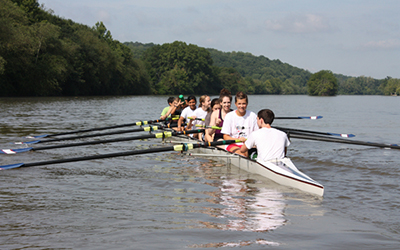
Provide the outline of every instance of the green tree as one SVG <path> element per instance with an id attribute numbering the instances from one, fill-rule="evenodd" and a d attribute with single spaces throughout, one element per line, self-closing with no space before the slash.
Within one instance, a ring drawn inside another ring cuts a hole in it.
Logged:
<path id="1" fill-rule="evenodd" d="M 37 96 L 60 95 L 108 95 L 131 94 L 150 94 L 148 75 L 143 63 L 139 60 L 134 58 L 130 49 L 118 41 L 112 39 L 111 33 L 101 21 L 92 28 L 52 15 L 51 11 L 46 11 L 43 6 L 39 6 L 37 0 L 0 0 L 0 96 Z"/>
<path id="2" fill-rule="evenodd" d="M 383 93 L 386 95 L 400 95 L 400 79 L 389 78 L 389 77 L 384 80 L 386 80 L 384 84 Z"/>
<path id="3" fill-rule="evenodd" d="M 220 90 L 215 88 L 215 78 L 213 75 L 212 60 L 208 51 L 195 45 L 190 44 L 188 45 L 183 42 L 176 41 L 170 44 L 157 45 L 149 48 L 144 54 L 143 59 L 146 63 L 152 84 L 153 93 L 175 94 L 208 93 L 216 93 Z"/>
<path id="4" fill-rule="evenodd" d="M 229 90 L 234 94 L 238 92 L 238 91 L 242 91 L 246 92 L 245 84 L 245 80 L 243 78 L 237 70 L 233 68 L 218 67 L 216 71 L 219 79 L 220 86 Z"/>
<path id="5" fill-rule="evenodd" d="M 338 89 L 338 85 L 337 80 L 333 73 L 331 71 L 327 70 L 322 70 L 314 74 L 312 74 L 307 84 L 308 88 L 308 94 L 312 96 L 333 96 L 337 94 Z"/>

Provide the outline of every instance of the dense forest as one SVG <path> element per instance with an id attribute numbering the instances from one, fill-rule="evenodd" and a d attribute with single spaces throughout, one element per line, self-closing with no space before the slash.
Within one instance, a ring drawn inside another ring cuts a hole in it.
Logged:
<path id="1" fill-rule="evenodd" d="M 179 41 L 160 45 L 151 43 L 128 42 L 122 43 L 114 39 L 103 23 L 99 22 L 90 27 L 57 16 L 34 0 L 0 0 L 0 96 L 60 96 L 93 95 L 198 94 L 217 94 L 221 88 L 230 89 L 232 93 L 242 90 L 249 94 L 279 94 L 342 95 L 350 94 L 361 95 L 383 95 L 400 94 L 400 79 L 387 78 L 379 80 L 368 77 L 350 77 L 333 73 L 328 70 L 315 73 L 291 66 L 278 60 L 271 60 L 264 56 L 255 56 L 249 53 L 239 52 L 223 52 L 210 48 L 205 48 Z"/>
<path id="2" fill-rule="evenodd" d="M 80 95 L 109 95 L 132 94 L 150 94 L 148 75 L 142 61 L 133 58 L 132 53 L 129 48 L 112 38 L 111 34 L 100 21 L 94 27 L 90 27 L 57 17 L 39 5 L 36 0 L 0 0 L 0 96 L 35 96 Z"/>

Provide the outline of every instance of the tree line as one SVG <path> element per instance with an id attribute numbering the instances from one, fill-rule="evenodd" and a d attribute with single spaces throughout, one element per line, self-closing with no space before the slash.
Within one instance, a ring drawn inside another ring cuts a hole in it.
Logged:
<path id="1" fill-rule="evenodd" d="M 159 45 L 151 43 L 147 44 L 136 42 L 122 43 L 114 39 L 103 23 L 99 22 L 92 27 L 84 25 L 56 16 L 35 0 L 0 0 L 0 96 L 61 96 L 84 95 L 135 95 L 158 94 L 166 95 L 185 94 L 217 94 L 221 88 L 228 88 L 232 93 L 243 91 L 249 94 L 299 94 L 322 95 L 350 94 L 365 95 L 383 94 L 388 95 L 396 93 L 400 95 L 400 79 L 388 78 L 379 80 L 368 77 L 350 77 L 333 73 L 327 70 L 314 73 L 295 67 L 277 60 L 271 60 L 264 56 L 255 56 L 249 53 L 239 52 L 224 52 L 179 41 Z"/>
<path id="2" fill-rule="evenodd" d="M 109 95 L 132 94 L 152 94 L 147 86 L 149 81 L 147 72 L 142 61 L 133 58 L 131 50 L 120 42 L 113 39 L 110 33 L 100 21 L 93 27 L 82 25 L 56 16 L 42 6 L 35 0 L 0 0 L 0 96 L 51 96 L 74 95 Z"/>

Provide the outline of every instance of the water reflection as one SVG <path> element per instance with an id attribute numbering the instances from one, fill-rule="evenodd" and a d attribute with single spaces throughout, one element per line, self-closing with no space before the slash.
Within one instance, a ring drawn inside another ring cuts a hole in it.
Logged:
<path id="1" fill-rule="evenodd" d="M 255 244 L 264 245 L 275 246 L 279 246 L 280 244 L 276 242 L 273 242 L 260 239 L 261 240 L 247 241 L 241 241 L 236 243 L 234 242 L 227 242 L 215 243 L 201 244 L 197 244 L 189 246 L 187 247 L 194 248 L 209 248 L 228 247 L 238 247 L 249 246 Z"/>
<path id="2" fill-rule="evenodd" d="M 201 222 L 209 228 L 213 228 L 223 230 L 260 232 L 272 230 L 284 225 L 285 221 L 284 216 L 284 209 L 285 205 L 282 194 L 274 190 L 263 188 L 258 189 L 247 185 L 246 180 L 226 179 L 223 175 L 219 190 L 214 192 L 217 201 L 220 205 L 224 205 L 222 209 L 213 210 L 210 215 L 215 217 L 227 219 L 227 223 L 221 223 Z"/>
<path id="3" fill-rule="evenodd" d="M 225 165 L 219 165 L 211 162 L 202 164 L 197 170 L 205 175 L 201 177 L 214 181 L 206 183 L 218 188 L 214 191 L 205 193 L 213 198 L 206 200 L 211 203 L 217 206 L 211 206 L 203 207 L 200 211 L 214 218 L 218 218 L 217 222 L 212 220 L 202 221 L 198 221 L 202 226 L 209 229 L 214 229 L 230 231 L 255 232 L 267 232 L 278 228 L 286 224 L 286 220 L 284 214 L 284 210 L 286 206 L 285 200 L 283 193 L 260 184 L 257 180 L 238 175 Z M 247 246 L 252 244 L 273 245 L 279 245 L 279 243 L 269 241 L 261 239 L 247 241 L 210 243 L 188 246 L 193 248 L 204 247 L 236 247 Z M 222 173 L 220 172 L 224 170 L 228 172 Z"/>

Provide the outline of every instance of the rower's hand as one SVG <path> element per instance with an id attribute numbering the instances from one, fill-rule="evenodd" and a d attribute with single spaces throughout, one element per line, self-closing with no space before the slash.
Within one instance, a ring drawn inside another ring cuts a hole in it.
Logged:
<path id="1" fill-rule="evenodd" d="M 240 137 L 239 140 L 244 143 L 247 139 L 243 137 Z"/>

